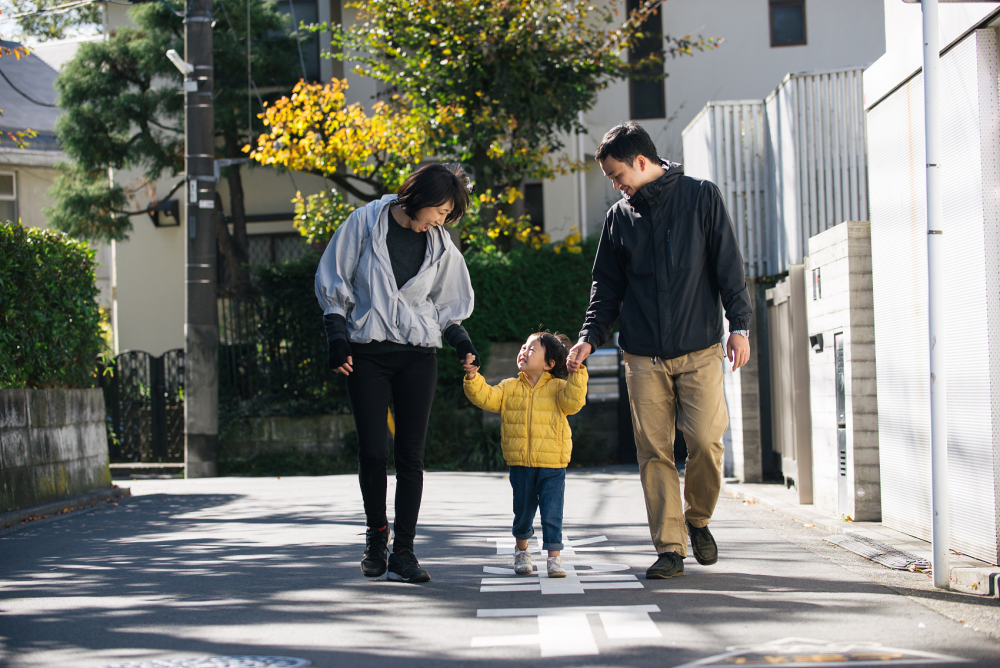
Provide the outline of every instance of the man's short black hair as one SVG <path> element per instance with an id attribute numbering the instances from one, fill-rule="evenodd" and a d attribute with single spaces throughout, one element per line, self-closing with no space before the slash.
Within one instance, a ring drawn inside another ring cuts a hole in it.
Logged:
<path id="1" fill-rule="evenodd" d="M 408 177 L 398 191 L 397 203 L 408 216 L 413 217 L 421 208 L 442 206 L 450 201 L 454 208 L 445 220 L 446 224 L 456 223 L 463 217 L 469 205 L 469 179 L 461 167 L 450 168 L 441 164 L 430 164 L 422 167 Z"/>
<path id="2" fill-rule="evenodd" d="M 631 167 L 637 157 L 641 155 L 654 164 L 660 164 L 655 145 L 649 135 L 643 127 L 633 121 L 629 121 L 615 126 L 606 133 L 596 151 L 596 159 L 601 163 L 607 158 L 612 158 Z"/>

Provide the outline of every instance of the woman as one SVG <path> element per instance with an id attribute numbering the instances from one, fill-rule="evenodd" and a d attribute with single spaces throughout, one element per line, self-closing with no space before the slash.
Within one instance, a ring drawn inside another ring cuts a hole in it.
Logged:
<path id="1" fill-rule="evenodd" d="M 366 577 L 379 577 L 388 570 L 388 580 L 425 583 L 430 577 L 414 556 L 413 545 L 422 492 L 425 437 L 437 379 L 436 351 L 443 339 L 458 351 L 459 360 L 480 362 L 477 353 L 461 323 L 473 312 L 474 295 L 465 261 L 442 225 L 459 221 L 469 205 L 468 179 L 460 169 L 452 170 L 442 165 L 426 165 L 411 175 L 395 195 L 387 195 L 356 210 L 334 234 L 320 261 L 315 283 L 317 297 L 322 308 L 328 343 L 328 363 L 332 371 L 347 375 L 347 387 L 359 441 L 359 476 L 367 523 L 366 546 L 360 569 Z M 394 450 L 396 471 L 395 520 L 390 534 L 386 511 L 388 445 L 387 414 L 391 397 L 395 412 Z M 394 535 L 392 554 L 387 553 L 388 540 Z"/>

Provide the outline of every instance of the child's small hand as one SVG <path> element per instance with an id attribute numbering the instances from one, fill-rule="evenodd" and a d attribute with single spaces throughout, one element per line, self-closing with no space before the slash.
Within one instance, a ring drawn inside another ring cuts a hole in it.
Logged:
<path id="1" fill-rule="evenodd" d="M 473 380 L 480 367 L 474 365 L 475 356 L 469 353 L 463 362 L 463 367 L 466 373 L 466 380 Z"/>

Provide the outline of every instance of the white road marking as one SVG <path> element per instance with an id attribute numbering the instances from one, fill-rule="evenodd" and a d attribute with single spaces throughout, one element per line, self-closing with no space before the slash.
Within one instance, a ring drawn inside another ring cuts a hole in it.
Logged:
<path id="1" fill-rule="evenodd" d="M 607 538 L 603 535 L 573 540 L 568 533 L 564 532 L 563 537 L 564 548 L 561 553 L 565 556 L 574 554 L 578 552 L 615 551 L 615 547 L 609 545 L 585 547 L 597 543 L 606 542 Z M 508 534 L 486 536 L 487 542 L 496 544 L 496 554 L 503 555 L 513 555 L 516 541 L 512 535 Z M 537 534 L 533 537 L 535 545 L 530 551 L 534 554 L 543 554 L 542 537 Z"/>
<path id="2" fill-rule="evenodd" d="M 538 644 L 542 657 L 596 655 L 600 653 L 586 615 L 597 614 L 608 637 L 616 639 L 651 638 L 663 637 L 648 614 L 661 611 L 657 605 L 637 605 L 633 606 L 574 606 L 551 608 L 479 609 L 476 617 L 485 618 L 516 617 L 537 617 L 540 634 L 499 636 L 479 636 L 471 638 L 471 646 L 475 648 L 513 646 L 528 646 Z"/>
<path id="3" fill-rule="evenodd" d="M 603 589 L 641 589 L 642 585 L 633 574 L 607 574 L 627 570 L 628 566 L 616 564 L 567 564 L 563 565 L 566 571 L 566 578 L 549 578 L 546 569 L 542 567 L 536 570 L 537 575 L 529 576 L 514 576 L 514 570 L 491 567 L 484 567 L 484 572 L 509 576 L 502 578 L 482 578 L 480 593 L 494 592 L 539 591 L 544 595 L 561 594 L 583 594 L 586 590 Z M 588 569 L 578 571 L 577 568 Z"/>

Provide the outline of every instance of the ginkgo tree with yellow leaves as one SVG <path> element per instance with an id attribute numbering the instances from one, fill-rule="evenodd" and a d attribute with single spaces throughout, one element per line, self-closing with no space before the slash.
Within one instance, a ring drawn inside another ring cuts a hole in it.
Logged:
<path id="1" fill-rule="evenodd" d="M 649 0 L 629 14 L 621 13 L 616 2 L 584 0 L 356 0 L 349 5 L 357 10 L 353 24 L 318 27 L 332 32 L 332 56 L 353 64 L 356 73 L 380 82 L 385 94 L 367 113 L 361 107 L 344 103 L 342 81 L 311 89 L 300 88 L 298 101 L 271 107 L 264 116 L 272 131 L 259 141 L 253 155 L 259 161 L 328 175 L 342 192 L 358 196 L 348 185 L 366 184 L 370 193 L 393 190 L 401 165 L 411 169 L 422 156 L 465 164 L 476 181 L 476 205 L 462 234 L 473 245 L 508 245 L 514 238 L 535 245 L 544 241 L 523 214 L 522 186 L 526 179 L 545 179 L 584 167 L 565 156 L 560 136 L 585 131 L 578 123 L 578 113 L 593 108 L 599 92 L 612 82 L 630 77 L 663 79 L 663 58 L 716 47 L 722 40 L 667 36 L 662 51 L 638 52 L 644 22 L 656 15 L 663 0 Z M 300 226 L 313 231 L 311 218 L 341 213 L 342 196 L 328 192 L 312 199 L 299 198 Z M 370 132 L 374 128 L 385 129 L 385 137 Z"/>
<path id="2" fill-rule="evenodd" d="M 261 117 L 268 131 L 257 138 L 256 146 L 246 149 L 258 163 L 322 175 L 339 188 L 303 197 L 300 191 L 293 201 L 296 213 L 295 223 L 309 242 L 326 241 L 332 232 L 355 208 L 346 202 L 345 193 L 365 202 L 397 190 L 414 166 L 422 160 L 429 150 L 430 129 L 438 121 L 424 108 L 414 106 L 398 96 L 388 101 L 377 101 L 368 112 L 360 103 L 347 104 L 345 92 L 347 85 L 346 80 L 334 79 L 329 84 L 297 83 L 290 97 L 285 97 L 266 107 Z"/>

